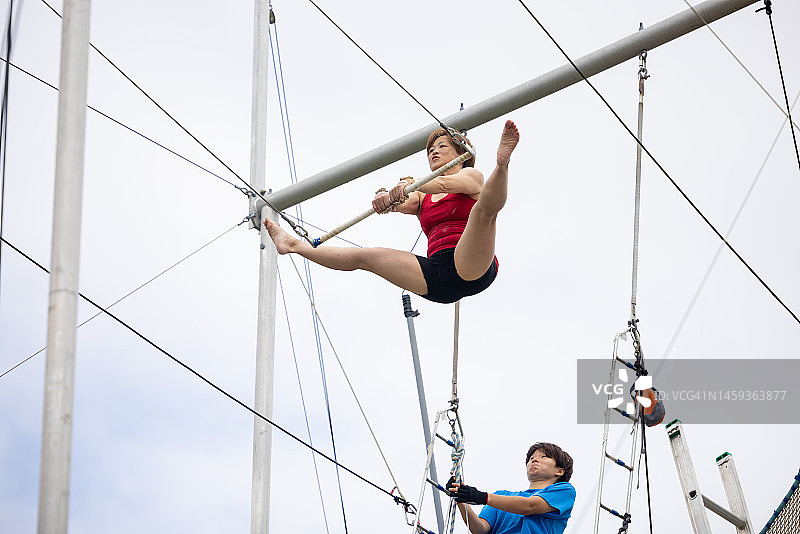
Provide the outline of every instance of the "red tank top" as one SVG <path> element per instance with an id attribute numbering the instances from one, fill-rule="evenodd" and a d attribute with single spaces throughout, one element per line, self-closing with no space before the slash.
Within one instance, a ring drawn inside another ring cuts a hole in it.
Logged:
<path id="1" fill-rule="evenodd" d="M 428 240 L 428 248 L 427 253 L 428 257 L 439 251 L 455 247 L 459 240 L 465 228 L 469 214 L 476 201 L 467 195 L 459 193 L 446 195 L 434 203 L 430 194 L 424 194 L 419 215 L 420 224 Z"/>

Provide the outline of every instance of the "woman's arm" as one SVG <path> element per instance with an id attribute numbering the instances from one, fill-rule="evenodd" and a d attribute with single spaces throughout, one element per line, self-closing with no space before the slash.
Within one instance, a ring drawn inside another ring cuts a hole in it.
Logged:
<path id="1" fill-rule="evenodd" d="M 491 525 L 484 519 L 479 517 L 472 509 L 469 505 L 459 503 L 458 506 L 463 520 L 472 534 L 489 534 L 491 531 Z"/>
<path id="2" fill-rule="evenodd" d="M 480 193 L 483 187 L 484 180 L 481 172 L 473 168 L 469 167 L 461 170 L 457 173 L 449 175 L 442 175 L 419 188 L 418 191 L 429 194 L 444 193 L 461 193 L 469 195 L 475 195 Z"/>
<path id="3" fill-rule="evenodd" d="M 390 192 L 385 191 L 377 193 L 373 201 L 373 208 L 376 213 L 385 213 L 387 209 L 392 206 L 394 198 L 401 198 L 402 194 L 402 188 L 405 184 L 401 182 Z M 392 211 L 407 214 L 417 215 L 420 207 L 423 195 L 415 191 L 409 194 L 409 197 L 403 203 L 396 205 Z"/>
<path id="4" fill-rule="evenodd" d="M 394 211 L 405 214 L 416 215 L 419 213 L 419 209 L 423 198 L 423 194 L 417 191 L 415 191 L 410 193 L 408 199 L 404 202 L 396 207 Z"/>
<path id="5" fill-rule="evenodd" d="M 487 505 L 494 508 L 508 512 L 523 515 L 539 514 L 556 511 L 558 511 L 540 496 L 536 495 L 530 497 L 524 496 L 491 494 L 465 484 L 459 484 L 448 482 L 448 489 L 458 502 L 468 502 Z"/>
<path id="6" fill-rule="evenodd" d="M 527 497 L 523 496 L 498 495 L 489 493 L 487 497 L 487 504 L 495 508 L 509 512 L 523 515 L 540 514 L 550 512 L 557 511 L 554 507 L 550 506 L 542 497 L 538 496 Z"/>

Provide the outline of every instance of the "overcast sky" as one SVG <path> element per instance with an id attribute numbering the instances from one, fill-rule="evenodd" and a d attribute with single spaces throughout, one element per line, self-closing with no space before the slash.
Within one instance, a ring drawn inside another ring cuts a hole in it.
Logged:
<path id="1" fill-rule="evenodd" d="M 504 118 L 513 118 L 522 136 L 510 168 L 509 198 L 498 222 L 499 277 L 487 291 L 462 301 L 458 380 L 466 447 L 465 480 L 485 491 L 525 488 L 524 453 L 534 441 L 557 442 L 575 458 L 576 503 L 567 533 L 589 532 L 593 524 L 603 425 L 576 424 L 576 363 L 579 358 L 610 358 L 614 335 L 624 329 L 630 314 L 635 144 L 586 84 L 578 84 L 468 132 L 478 151 L 477 167 L 488 176 Z M 88 111 L 79 290 L 101 304 L 108 305 L 225 232 L 218 240 L 112 308 L 130 326 L 249 406 L 253 405 L 259 237 L 240 223 L 248 213 L 247 199 L 238 189 L 98 114 Z M 78 332 L 70 504 L 70 532 L 245 532 L 249 529 L 253 416 L 107 317 L 97 317 Z M 649 52 L 644 143 L 713 224 L 726 233 L 758 176 L 729 241 L 794 312 L 800 312 L 800 248 L 798 244 L 800 173 L 787 127 L 767 157 L 786 117 L 707 28 Z M 643 163 L 638 302 L 642 346 L 649 358 L 798 358 L 800 326 L 730 252 L 723 250 L 679 333 L 678 328 L 719 246 L 719 240 L 650 160 Z M 253 31 L 252 2 L 106 1 L 92 4 L 91 41 L 241 177 L 249 174 Z M 433 113 L 443 118 L 566 63 L 517 1 L 407 2 L 320 2 L 321 6 Z M 335 29 L 309 2 L 274 2 L 297 175 L 306 178 L 433 122 L 431 118 Z M 318 312 L 405 497 L 417 501 L 426 453 L 400 290 L 370 274 L 334 272 L 311 268 Z M 277 311 L 275 422 L 329 454 L 333 427 L 339 462 L 388 491 L 394 486 L 324 334 L 322 344 L 331 419 L 329 423 L 308 300 L 290 259 L 282 256 Z M 57 92 L 20 71 L 11 70 L 3 237 L 46 266 L 50 265 Z M 760 531 L 797 475 L 798 425 L 688 425 L 684 428 L 702 490 L 718 503 L 726 502 L 714 457 L 725 451 L 734 454 L 755 529 Z M 25 533 L 36 529 L 45 359 L 44 352 L 0 379 L 0 532 Z M 314 464 L 310 451 L 276 431 L 273 442 L 271 532 L 345 532 L 336 471 L 319 456 Z M 580 57 L 688 8 L 684 0 L 531 2 L 527 4 L 570 55 Z M 45 347 L 49 277 L 4 244 L 0 285 L 0 373 Z M 237 180 L 97 54 L 90 52 L 88 104 L 227 180 Z M 452 364 L 453 307 L 412 299 L 430 415 L 448 405 Z M 758 3 L 712 25 L 716 32 L 776 101 L 784 103 L 769 24 Z M 303 204 L 306 221 L 327 230 L 364 210 L 376 189 L 428 171 L 422 152 Z M 40 0 L 27 0 L 20 13 L 12 53 L 13 63 L 53 85 L 59 84 L 60 19 Z M 654 533 L 692 531 L 663 424 L 647 432 Z M 348 532 L 408 532 L 402 512 L 387 495 L 344 471 L 340 474 Z M 800 4 L 776 0 L 773 15 L 790 102 L 800 92 Z M 362 246 L 412 247 L 420 230 L 414 217 L 394 215 L 371 218 L 342 236 Z M 599 90 L 632 129 L 636 124 L 638 60 L 634 59 L 592 78 Z M 275 81 L 270 78 L 267 181 L 274 190 L 291 183 Z M 634 496 L 632 533 L 647 532 L 645 474 Z M 614 508 L 624 507 L 625 483 L 618 480 L 604 490 Z M 627 455 L 627 427 L 616 426 L 609 442 Z M 435 526 L 429 493 L 423 511 L 424 524 Z M 439 448 L 439 478 L 446 479 L 447 451 Z M 616 532 L 620 522 L 603 517 L 603 532 Z M 732 528 L 710 513 L 715 532 Z M 82 301 L 80 322 L 97 312 Z M 688 417 L 667 408 L 666 421 Z"/>

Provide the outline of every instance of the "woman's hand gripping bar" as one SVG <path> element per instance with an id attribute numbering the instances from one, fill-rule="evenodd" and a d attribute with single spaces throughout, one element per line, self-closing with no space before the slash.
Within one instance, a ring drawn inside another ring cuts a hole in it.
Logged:
<path id="1" fill-rule="evenodd" d="M 403 188 L 406 195 L 418 189 L 432 180 L 438 177 L 447 171 L 469 159 L 476 156 L 474 147 L 467 146 L 467 152 L 460 155 L 455 159 L 444 165 L 435 171 Z M 347 229 L 376 213 L 372 207 L 320 237 L 312 240 L 312 245 L 316 247 Z"/>

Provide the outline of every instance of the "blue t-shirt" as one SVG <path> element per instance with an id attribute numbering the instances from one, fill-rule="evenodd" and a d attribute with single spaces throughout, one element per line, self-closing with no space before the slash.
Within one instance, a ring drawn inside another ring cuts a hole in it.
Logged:
<path id="1" fill-rule="evenodd" d="M 479 516 L 488 521 L 491 527 L 491 534 L 563 534 L 575 500 L 576 493 L 574 488 L 569 482 L 558 482 L 541 489 L 530 489 L 522 491 L 510 491 L 502 490 L 493 493 L 500 495 L 520 496 L 529 497 L 538 496 L 543 498 L 555 511 L 540 514 L 522 515 L 499 510 L 488 505 L 484 506 Z"/>

